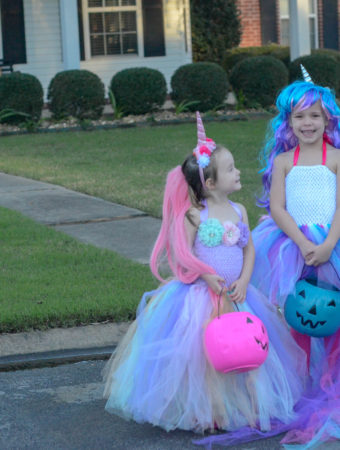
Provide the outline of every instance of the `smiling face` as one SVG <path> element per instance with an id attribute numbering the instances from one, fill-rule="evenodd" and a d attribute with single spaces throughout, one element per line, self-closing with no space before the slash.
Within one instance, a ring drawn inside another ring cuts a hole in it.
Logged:
<path id="1" fill-rule="evenodd" d="M 302 143 L 309 144 L 313 144 L 319 141 L 321 142 L 323 138 L 323 135 L 327 122 L 325 115 L 321 107 L 320 100 L 313 104 L 313 105 L 306 109 L 302 110 L 297 107 L 294 109 L 290 117 L 290 121 L 289 121 L 295 135 L 298 139 L 300 144 Z"/>
<path id="2" fill-rule="evenodd" d="M 216 154 L 216 162 L 215 160 L 217 170 L 216 173 L 217 176 L 214 182 L 214 188 L 222 193 L 229 194 L 233 192 L 237 191 L 241 189 L 240 172 L 235 166 L 234 160 L 232 154 L 226 149 L 224 149 Z"/>

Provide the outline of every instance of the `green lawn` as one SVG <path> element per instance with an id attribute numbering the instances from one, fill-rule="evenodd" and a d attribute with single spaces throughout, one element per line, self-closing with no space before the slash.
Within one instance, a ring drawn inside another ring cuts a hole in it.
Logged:
<path id="1" fill-rule="evenodd" d="M 150 273 L 149 268 L 129 261 L 111 252 L 79 243 L 72 238 L 37 224 L 19 214 L 0 208 L 1 247 L 0 268 L 0 332 L 25 330 L 58 326 L 72 326 L 76 324 L 107 320 L 119 321 L 133 318 L 136 306 L 143 292 L 155 288 L 156 284 Z M 36 134 L 6 137 L 0 138 L 0 171 L 58 184 L 79 191 L 143 210 L 155 216 L 160 216 L 163 189 L 166 175 L 169 169 L 182 162 L 196 144 L 196 128 L 194 124 L 164 127 L 151 127 L 103 131 Z M 264 136 L 266 120 L 251 120 L 238 122 L 210 123 L 206 125 L 207 134 L 230 149 L 241 172 L 242 190 L 236 194 L 233 199 L 244 203 L 248 210 L 251 226 L 255 226 L 259 215 L 262 211 L 255 207 L 255 194 L 260 188 L 257 157 Z"/>
<path id="2" fill-rule="evenodd" d="M 57 184 L 82 192 L 143 210 L 154 216 L 160 216 L 163 190 L 166 174 L 174 166 L 181 163 L 196 144 L 196 124 L 191 124 L 173 126 L 107 130 L 90 132 L 75 132 L 36 134 L 6 137 L 0 138 L 0 171 L 24 176 Z M 252 227 L 256 223 L 259 213 L 255 206 L 255 192 L 259 190 L 260 182 L 257 173 L 258 168 L 257 155 L 263 139 L 267 120 L 257 120 L 222 122 L 210 122 L 206 124 L 207 134 L 233 151 L 237 166 L 241 169 L 241 179 L 244 189 L 233 198 L 246 204 Z"/>
<path id="3" fill-rule="evenodd" d="M 70 237 L 38 224 L 15 212 L 0 207 L 1 250 L 0 267 L 0 332 L 10 332 L 37 328 L 41 329 L 58 326 L 69 326 L 103 320 L 122 321 L 134 318 L 136 307 L 144 291 L 155 288 L 156 284 L 151 275 L 148 267 L 130 261 L 107 250 L 98 249 L 90 245 L 83 244 Z"/>

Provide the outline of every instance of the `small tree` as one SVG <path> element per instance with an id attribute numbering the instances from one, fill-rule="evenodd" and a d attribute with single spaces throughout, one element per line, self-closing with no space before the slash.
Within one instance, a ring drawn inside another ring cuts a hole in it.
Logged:
<path id="1" fill-rule="evenodd" d="M 195 62 L 200 61 L 212 61 L 221 64 L 226 50 L 236 46 L 240 43 L 241 31 L 240 14 L 237 7 L 237 2 L 234 0 L 191 0 L 191 14 L 192 36 L 193 59 Z"/>

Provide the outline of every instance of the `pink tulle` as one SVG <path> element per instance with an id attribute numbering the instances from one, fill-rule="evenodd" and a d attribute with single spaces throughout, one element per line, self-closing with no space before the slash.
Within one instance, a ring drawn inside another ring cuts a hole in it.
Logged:
<path id="1" fill-rule="evenodd" d="M 161 228 L 151 255 L 150 265 L 152 273 L 161 281 L 166 281 L 160 276 L 159 269 L 163 256 L 165 255 L 174 276 L 184 283 L 192 283 L 203 274 L 214 274 L 216 273 L 212 268 L 195 257 L 189 247 L 184 223 L 185 215 L 191 206 L 187 183 L 185 179 L 180 166 L 178 166 L 170 171 L 167 178 L 163 203 L 163 218 Z M 218 297 L 213 291 L 209 289 L 210 295 L 214 305 L 217 305 Z"/>

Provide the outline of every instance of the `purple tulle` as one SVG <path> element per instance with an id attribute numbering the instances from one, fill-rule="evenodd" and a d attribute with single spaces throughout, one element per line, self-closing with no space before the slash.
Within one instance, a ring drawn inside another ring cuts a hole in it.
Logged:
<path id="1" fill-rule="evenodd" d="M 271 437 L 282 433 L 287 432 L 281 442 L 285 448 L 308 449 L 316 448 L 320 443 L 340 439 L 340 381 L 339 377 L 340 371 L 340 330 L 326 341 L 326 351 L 327 357 L 319 371 L 319 381 L 311 378 L 303 395 L 295 407 L 297 418 L 289 424 L 285 424 L 278 421 L 272 421 L 270 431 L 264 432 L 256 428 L 244 427 L 232 432 L 209 436 L 203 439 L 192 441 L 196 444 L 211 450 L 213 445 L 228 447 L 234 445 Z M 303 444 L 302 447 L 288 444 Z"/>

